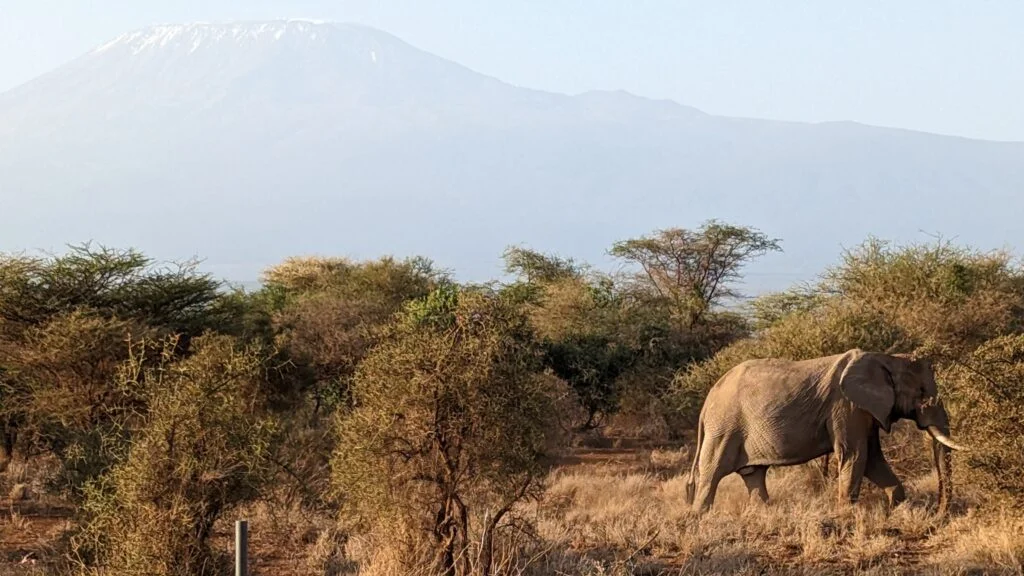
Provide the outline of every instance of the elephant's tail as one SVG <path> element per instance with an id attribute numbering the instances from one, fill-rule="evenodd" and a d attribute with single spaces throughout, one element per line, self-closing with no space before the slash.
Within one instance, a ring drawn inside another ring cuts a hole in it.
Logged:
<path id="1" fill-rule="evenodd" d="M 699 459 L 703 442 L 704 432 L 704 426 L 703 415 L 702 413 L 698 421 L 697 432 L 693 460 L 691 467 L 690 473 L 685 485 L 685 499 L 687 505 L 692 505 L 695 496 L 696 480 L 699 469 Z"/>

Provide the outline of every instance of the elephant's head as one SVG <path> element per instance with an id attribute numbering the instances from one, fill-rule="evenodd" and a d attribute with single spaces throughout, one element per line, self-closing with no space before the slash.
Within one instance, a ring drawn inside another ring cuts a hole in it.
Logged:
<path id="1" fill-rule="evenodd" d="M 849 360 L 840 379 L 840 386 L 844 395 L 857 406 L 868 411 L 888 433 L 893 422 L 903 418 L 914 420 L 918 428 L 928 432 L 933 440 L 933 460 L 939 480 L 939 506 L 943 512 L 946 508 L 951 494 L 949 450 L 966 450 L 950 439 L 949 419 L 938 393 L 932 365 L 927 359 L 915 359 L 907 355 L 894 355 L 853 350 L 848 354 Z"/>

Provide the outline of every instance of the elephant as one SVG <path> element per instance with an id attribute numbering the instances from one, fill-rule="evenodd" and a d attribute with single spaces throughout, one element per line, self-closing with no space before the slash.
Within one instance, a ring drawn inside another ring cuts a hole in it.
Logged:
<path id="1" fill-rule="evenodd" d="M 945 515 L 952 492 L 950 450 L 967 450 L 950 439 L 949 419 L 938 393 L 931 361 L 902 354 L 888 354 L 855 348 L 839 354 L 798 361 L 768 358 L 744 361 L 727 371 L 709 390 L 698 419 L 696 446 L 685 490 L 686 503 L 700 515 L 713 505 L 720 480 L 735 471 L 742 477 L 750 497 L 767 502 L 766 474 L 769 467 L 798 465 L 834 453 L 839 467 L 838 487 L 840 504 L 857 504 L 863 476 L 885 491 L 890 508 L 905 500 L 904 487 L 887 462 L 880 446 L 879 428 L 889 433 L 893 423 L 901 419 L 913 419 L 920 430 L 929 432 L 932 440 L 932 457 L 939 483 L 938 510 Z"/>

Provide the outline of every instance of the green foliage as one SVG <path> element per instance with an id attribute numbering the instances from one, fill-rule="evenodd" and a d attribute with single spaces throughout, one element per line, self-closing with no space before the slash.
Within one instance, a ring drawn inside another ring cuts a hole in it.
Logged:
<path id="1" fill-rule="evenodd" d="M 607 335 L 591 333 L 571 335 L 556 341 L 545 341 L 545 361 L 555 375 L 569 383 L 587 413 L 587 420 L 582 426 L 588 428 L 593 425 L 598 415 L 615 413 L 620 396 L 616 380 L 632 365 L 635 357 L 633 353 Z"/>
<path id="2" fill-rule="evenodd" d="M 584 429 L 593 426 L 601 416 L 614 413 L 618 407 L 619 393 L 618 378 L 634 364 L 640 355 L 639 348 L 630 346 L 621 330 L 623 326 L 623 304 L 612 286 L 589 282 L 581 278 L 563 278 L 544 285 L 526 307 L 530 317 L 532 326 L 536 329 L 544 355 L 544 365 L 573 389 L 587 416 L 586 421 L 580 424 Z"/>
<path id="3" fill-rule="evenodd" d="M 176 363 L 169 352 L 154 366 L 130 361 L 121 374 L 121 385 L 142 390 L 148 410 L 131 433 L 132 442 L 109 473 L 88 485 L 83 511 L 87 520 L 81 531 L 72 540 L 82 573 L 103 574 L 203 575 L 223 573 L 224 567 L 207 543 L 215 521 L 232 507 L 255 497 L 272 472 L 269 464 L 276 424 L 263 413 L 262 380 L 266 377 L 265 354 L 258 348 L 246 347 L 225 336 L 207 336 L 194 341 L 194 355 Z"/>
<path id="4" fill-rule="evenodd" d="M 443 289 L 413 306 L 390 328 L 390 335 L 360 364 L 353 382 L 354 409 L 338 416 L 339 443 L 332 463 L 337 490 L 352 518 L 366 522 L 411 522 L 431 542 L 439 568 L 451 569 L 459 556 L 469 562 L 468 550 L 479 542 L 489 547 L 490 535 L 515 502 L 537 492 L 544 457 L 554 442 L 554 402 L 548 380 L 540 374 L 540 357 L 526 316 L 520 308 L 495 294 L 480 290 L 462 290 L 455 294 Z M 488 511 L 484 520 L 473 512 Z"/>
<path id="5" fill-rule="evenodd" d="M 784 318 L 793 314 L 812 310 L 822 303 L 824 296 L 813 289 L 793 289 L 781 292 L 766 294 L 753 300 L 749 305 L 754 329 L 759 330 L 767 328 L 778 323 Z"/>
<path id="6" fill-rule="evenodd" d="M 426 297 L 408 302 L 405 308 L 405 321 L 417 327 L 430 328 L 440 330 L 451 328 L 455 320 L 455 312 L 458 306 L 459 290 L 455 285 L 447 284 L 439 287 L 429 293 Z"/>
<path id="7" fill-rule="evenodd" d="M 737 314 L 715 311 L 705 313 L 700 324 L 691 326 L 679 323 L 672 302 L 646 286 L 608 276 L 593 274 L 588 277 L 568 276 L 532 284 L 517 283 L 510 289 L 521 295 L 544 349 L 546 367 L 571 386 L 583 407 L 586 417 L 578 427 L 584 429 L 605 423 L 625 407 L 628 413 L 619 418 L 620 422 L 648 419 L 652 410 L 662 411 L 660 398 L 677 369 L 696 360 L 700 360 L 747 333 L 747 322 Z"/>
<path id="8" fill-rule="evenodd" d="M 152 260 L 133 250 L 97 249 L 86 245 L 70 247 L 66 254 L 46 259 L 4 255 L 0 260 L 0 315 L 8 328 L 38 325 L 57 315 L 87 308 L 102 316 L 142 321 L 152 326 L 159 326 L 176 333 L 197 334 L 214 327 L 219 318 L 209 312 L 218 298 L 219 283 L 196 272 L 196 263 L 192 262 L 164 267 L 157 266 Z"/>

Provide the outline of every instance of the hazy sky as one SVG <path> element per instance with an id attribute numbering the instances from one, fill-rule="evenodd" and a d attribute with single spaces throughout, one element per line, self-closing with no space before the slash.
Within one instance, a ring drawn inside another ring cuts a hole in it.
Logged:
<path id="1" fill-rule="evenodd" d="M 0 91 L 47 71 L 122 32 L 154 23 L 298 17 L 363 23 L 386 30 L 421 48 L 518 85 L 569 93 L 593 89 L 623 89 L 643 96 L 673 99 L 716 114 L 809 121 L 845 120 L 991 139 L 1024 140 L 1024 3 L 1019 0 L 920 0 L 840 2 L 818 1 L 543 0 L 0 0 Z"/>

